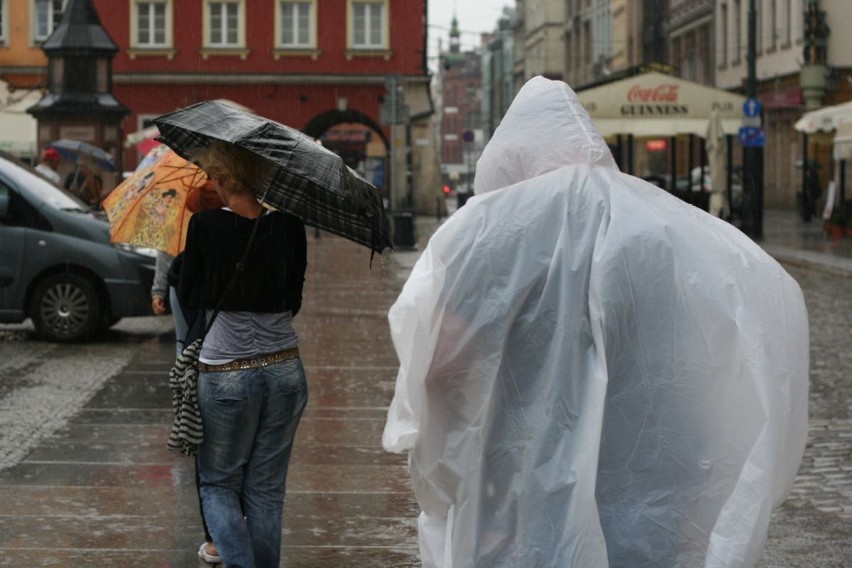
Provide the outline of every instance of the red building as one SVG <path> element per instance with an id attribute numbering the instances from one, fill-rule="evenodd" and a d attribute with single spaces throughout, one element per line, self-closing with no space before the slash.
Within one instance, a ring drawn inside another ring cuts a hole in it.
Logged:
<path id="1" fill-rule="evenodd" d="M 111 85 L 98 85 L 111 93 L 130 111 L 115 135 L 105 126 L 103 136 L 72 135 L 72 116 L 64 134 L 99 145 L 113 153 L 124 170 L 133 169 L 141 155 L 133 145 L 122 152 L 119 139 L 148 125 L 155 116 L 201 100 L 225 98 L 319 138 L 353 165 L 363 162 L 365 173 L 380 186 L 395 188 L 396 204 L 432 212 L 441 185 L 432 118 L 433 111 L 426 60 L 426 0 L 82 0 L 0 0 L 0 78 L 14 88 L 47 92 L 47 59 L 41 48 L 69 10 L 82 10 L 89 21 L 91 8 L 118 50 L 105 69 L 97 69 L 98 77 L 112 77 Z M 391 129 L 380 118 L 389 77 L 401 86 L 396 100 L 405 102 L 404 121 Z M 91 131 L 91 118 L 80 117 L 80 125 Z M 394 167 L 387 167 L 391 155 Z"/>
<path id="2" fill-rule="evenodd" d="M 451 26 L 448 51 L 441 53 L 441 66 L 439 72 L 441 99 L 440 143 L 442 168 L 446 185 L 464 194 L 472 193 L 475 165 L 483 148 L 482 115 L 482 52 L 475 50 L 462 51 L 460 47 L 460 34 L 457 17 L 453 17 Z"/>
<path id="3" fill-rule="evenodd" d="M 139 131 L 158 115 L 205 99 L 227 99 L 318 138 L 324 137 L 334 144 L 343 140 L 351 166 L 360 158 L 389 155 L 391 129 L 380 122 L 380 108 L 385 96 L 386 76 L 401 75 L 406 102 L 411 106 L 409 124 L 399 126 L 401 140 L 406 140 L 405 128 L 427 128 L 432 111 L 426 63 L 426 0 L 200 0 L 192 2 L 173 0 L 93 0 L 103 26 L 120 49 L 113 61 L 113 94 L 132 112 L 123 123 L 125 134 Z M 132 169 L 140 157 L 132 146 L 124 154 L 125 169 Z M 402 190 L 419 191 L 407 186 L 405 160 L 396 164 Z M 346 131 L 333 137 L 326 134 L 333 129 Z"/>

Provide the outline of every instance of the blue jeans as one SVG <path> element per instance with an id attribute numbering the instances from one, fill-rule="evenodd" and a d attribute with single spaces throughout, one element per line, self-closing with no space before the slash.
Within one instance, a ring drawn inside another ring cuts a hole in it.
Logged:
<path id="1" fill-rule="evenodd" d="M 282 514 L 288 465 L 295 433 L 308 399 L 304 370 L 300 359 L 293 359 L 261 368 L 220 372 L 201 372 L 198 386 L 198 396 L 203 428 L 203 441 L 199 449 L 199 468 L 204 515 L 220 556 L 228 568 L 278 568 L 280 560 Z"/>

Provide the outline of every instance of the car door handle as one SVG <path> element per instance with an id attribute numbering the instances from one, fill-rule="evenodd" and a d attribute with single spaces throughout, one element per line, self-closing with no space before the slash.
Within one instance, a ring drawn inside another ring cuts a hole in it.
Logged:
<path id="1" fill-rule="evenodd" d="M 44 240 L 42 239 L 37 242 L 38 246 L 47 246 L 47 242 Z"/>

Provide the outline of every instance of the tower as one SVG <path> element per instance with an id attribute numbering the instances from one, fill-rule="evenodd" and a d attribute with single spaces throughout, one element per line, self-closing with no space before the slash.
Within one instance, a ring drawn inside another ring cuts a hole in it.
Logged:
<path id="1" fill-rule="evenodd" d="M 40 147 L 53 140 L 63 138 L 84 141 L 103 148 L 112 155 L 120 171 L 121 121 L 130 111 L 112 95 L 112 60 L 119 49 L 103 27 L 91 0 L 70 0 L 59 24 L 41 47 L 48 58 L 48 89 L 46 94 L 26 111 L 38 120 L 38 143 Z"/>

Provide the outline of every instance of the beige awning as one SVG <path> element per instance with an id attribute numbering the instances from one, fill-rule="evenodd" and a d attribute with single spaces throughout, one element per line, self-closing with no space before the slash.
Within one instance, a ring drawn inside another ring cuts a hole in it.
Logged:
<path id="1" fill-rule="evenodd" d="M 43 96 L 39 90 L 9 92 L 7 83 L 0 81 L 0 149 L 20 158 L 37 158 L 37 119 L 26 113 L 26 109 L 34 105 Z"/>
<path id="2" fill-rule="evenodd" d="M 852 101 L 840 104 L 826 107 L 805 113 L 795 124 L 794 128 L 799 131 L 804 133 L 811 134 L 818 132 L 830 132 L 836 130 L 840 125 L 852 123 Z"/>
<path id="3" fill-rule="evenodd" d="M 852 160 L 852 121 L 838 125 L 835 136 L 833 140 L 833 156 L 835 160 Z"/>
<path id="4" fill-rule="evenodd" d="M 672 136 L 680 134 L 694 134 L 701 137 L 706 135 L 710 113 L 714 110 L 718 111 L 726 134 L 737 134 L 742 125 L 744 97 L 730 92 L 656 72 L 650 72 L 577 93 L 581 102 L 603 135 L 630 134 L 639 137 Z"/>

